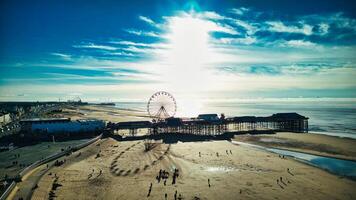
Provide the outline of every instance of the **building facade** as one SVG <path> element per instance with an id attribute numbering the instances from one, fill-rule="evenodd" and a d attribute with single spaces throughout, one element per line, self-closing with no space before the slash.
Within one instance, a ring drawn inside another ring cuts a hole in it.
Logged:
<path id="1" fill-rule="evenodd" d="M 2 113 L 4 114 L 0 114 L 0 125 L 3 126 L 11 122 L 11 118 L 10 113 Z"/>
<path id="2" fill-rule="evenodd" d="M 83 120 L 73 120 L 73 121 L 69 118 L 50 118 L 48 119 L 34 119 L 24 120 L 20 121 L 21 129 L 26 132 L 35 133 L 74 133 L 97 132 L 102 131 L 105 127 L 105 122 L 101 120 L 91 120 L 87 119 Z"/>

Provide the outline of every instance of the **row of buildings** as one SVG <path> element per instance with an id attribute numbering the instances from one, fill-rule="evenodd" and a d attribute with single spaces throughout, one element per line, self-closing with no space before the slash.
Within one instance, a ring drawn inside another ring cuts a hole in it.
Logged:
<path id="1" fill-rule="evenodd" d="M 46 133 L 50 134 L 69 133 L 77 133 L 98 132 L 103 131 L 106 125 L 104 121 L 100 120 L 89 119 L 73 120 L 69 118 L 34 118 L 32 119 L 20 120 L 21 130 L 26 133 Z"/>

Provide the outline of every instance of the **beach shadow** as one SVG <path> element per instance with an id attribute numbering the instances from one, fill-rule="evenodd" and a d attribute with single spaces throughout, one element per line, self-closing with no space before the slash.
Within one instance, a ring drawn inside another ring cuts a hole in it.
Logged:
<path id="1" fill-rule="evenodd" d="M 295 175 L 291 172 L 289 171 L 288 171 L 289 174 L 293 176 Z"/>
<path id="2" fill-rule="evenodd" d="M 121 170 L 117 173 L 116 174 L 117 176 L 121 176 L 125 170 Z"/>
<path id="3" fill-rule="evenodd" d="M 278 183 L 277 183 L 283 190 L 284 188 L 284 187 Z"/>
<path id="4" fill-rule="evenodd" d="M 280 181 L 283 185 L 287 186 L 287 185 L 284 181 Z"/>
<path id="5" fill-rule="evenodd" d="M 139 144 L 141 142 L 139 142 L 135 144 L 130 146 L 131 147 L 126 148 L 126 150 L 121 152 L 119 155 L 114 158 L 112 162 L 110 167 L 110 171 L 113 175 L 118 176 L 126 176 L 131 175 L 129 174 L 135 175 L 148 169 L 152 166 L 157 165 L 159 161 L 160 163 L 165 157 L 169 153 L 170 147 L 170 145 L 168 145 L 166 149 L 164 151 L 160 150 L 161 154 L 160 156 L 156 155 L 156 153 L 154 153 L 154 160 L 149 164 L 144 165 L 141 171 L 141 167 L 138 167 L 130 169 L 122 169 L 122 167 L 120 167 L 121 169 L 118 173 L 118 164 L 119 160 L 126 151 Z"/>
<path id="6" fill-rule="evenodd" d="M 133 173 L 136 174 L 140 171 L 140 168 L 136 168 Z"/>
<path id="7" fill-rule="evenodd" d="M 125 174 L 122 176 L 128 176 L 131 172 L 131 170 L 127 170 Z"/>

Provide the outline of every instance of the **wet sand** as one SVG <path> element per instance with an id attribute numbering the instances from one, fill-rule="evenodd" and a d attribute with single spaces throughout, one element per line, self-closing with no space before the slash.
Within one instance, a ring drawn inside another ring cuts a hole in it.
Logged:
<path id="1" fill-rule="evenodd" d="M 290 150 L 312 154 L 331 157 L 352 160 L 356 161 L 356 140 L 354 139 L 337 137 L 319 134 L 308 133 L 298 134 L 296 133 L 282 132 L 277 134 L 265 135 L 246 135 L 236 136 L 234 139 L 237 141 L 245 142 L 259 145 L 267 147 L 271 147 Z"/>
<path id="2" fill-rule="evenodd" d="M 155 147 L 148 152 L 144 151 L 144 141 L 135 141 L 119 142 L 111 138 L 107 138 L 82 150 L 80 155 L 79 151 L 66 158 L 66 163 L 61 166 L 51 168 L 41 179 L 33 194 L 32 199 L 48 199 L 50 191 L 58 199 L 165 199 L 165 193 L 168 199 L 173 199 L 177 190 L 177 200 L 180 194 L 183 199 L 356 199 L 356 182 L 330 174 L 322 170 L 296 161 L 290 158 L 281 159 L 275 154 L 233 144 L 227 141 L 193 142 L 170 144 L 157 143 Z M 156 178 L 160 168 L 170 172 L 169 177 L 165 186 L 162 180 L 159 184 Z M 180 169 L 176 184 L 172 185 L 172 174 L 174 168 Z M 152 186 L 150 195 L 148 195 L 151 182 Z M 290 174 L 286 169 L 290 168 Z M 207 183 L 210 179 L 210 187 Z"/>

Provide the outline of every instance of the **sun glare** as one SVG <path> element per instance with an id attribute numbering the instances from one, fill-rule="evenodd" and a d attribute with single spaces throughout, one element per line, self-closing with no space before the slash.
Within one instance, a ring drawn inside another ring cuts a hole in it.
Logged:
<path id="1" fill-rule="evenodd" d="M 215 55 L 213 50 L 209 44 L 210 37 L 209 33 L 217 30 L 217 26 L 213 22 L 205 20 L 191 14 L 184 14 L 180 16 L 171 17 L 168 22 L 168 29 L 165 38 L 168 42 L 168 49 L 163 56 L 164 68 L 162 71 L 162 77 L 168 88 L 176 92 L 195 93 L 207 89 L 211 85 L 212 77 L 212 72 L 208 68 L 208 64 Z"/>

